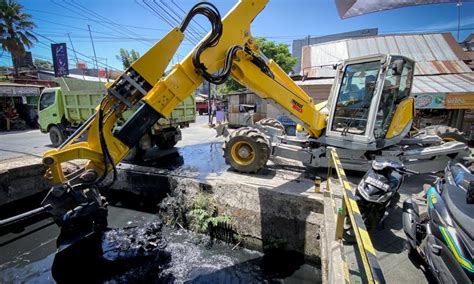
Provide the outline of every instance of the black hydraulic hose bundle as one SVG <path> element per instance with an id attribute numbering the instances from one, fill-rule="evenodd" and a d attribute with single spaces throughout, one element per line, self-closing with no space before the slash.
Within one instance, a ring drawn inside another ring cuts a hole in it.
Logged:
<path id="1" fill-rule="evenodd" d="M 184 32 L 193 17 L 200 14 L 208 18 L 211 24 L 211 32 L 195 50 L 192 58 L 194 67 L 198 73 L 211 83 L 218 85 L 223 84 L 229 78 L 231 70 L 233 57 L 234 57 L 237 51 L 245 49 L 241 46 L 235 45 L 229 48 L 225 57 L 224 67 L 215 74 L 207 73 L 207 67 L 202 63 L 200 58 L 202 53 L 205 50 L 210 47 L 216 46 L 223 32 L 223 27 L 220 14 L 216 7 L 212 4 L 207 2 L 200 2 L 193 7 L 184 19 L 180 27 L 180 31 Z M 266 64 L 264 60 L 256 56 L 249 51 L 244 50 L 253 56 L 252 62 L 260 68 L 265 73 L 273 79 L 273 75 Z"/>
<path id="2" fill-rule="evenodd" d="M 104 97 L 101 102 L 100 105 L 98 113 L 98 124 L 99 138 L 103 156 L 104 166 L 104 171 L 101 177 L 92 183 L 94 185 L 99 186 L 100 183 L 105 179 L 107 175 L 107 171 L 108 163 L 110 162 L 112 166 L 113 170 L 113 178 L 111 182 L 105 185 L 100 185 L 103 187 L 107 187 L 112 185 L 115 181 L 117 177 L 117 170 L 111 155 L 108 149 L 103 132 L 103 104 L 107 97 Z"/>
<path id="3" fill-rule="evenodd" d="M 200 58 L 202 53 L 206 49 L 217 45 L 223 32 L 223 27 L 220 14 L 216 7 L 212 4 L 207 2 L 200 2 L 191 8 L 190 12 L 185 17 L 180 27 L 180 31 L 184 32 L 193 17 L 197 15 L 203 15 L 211 22 L 211 32 L 196 49 L 193 55 L 192 60 L 197 72 L 211 83 L 218 85 L 222 84 L 227 80 L 230 75 L 233 57 L 238 50 L 242 50 L 242 47 L 238 46 L 232 46 L 227 52 L 224 67 L 216 74 L 207 73 L 207 67 L 202 63 Z"/>

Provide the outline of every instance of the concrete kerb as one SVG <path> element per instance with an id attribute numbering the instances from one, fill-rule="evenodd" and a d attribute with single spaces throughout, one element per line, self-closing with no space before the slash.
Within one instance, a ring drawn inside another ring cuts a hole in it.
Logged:
<path id="1" fill-rule="evenodd" d="M 340 208 L 342 205 L 342 189 L 339 185 L 339 181 L 334 179 L 330 178 L 332 193 L 328 191 L 326 182 L 321 182 L 321 189 L 324 194 L 324 224 L 323 230 L 324 232 L 321 244 L 321 263 L 322 267 L 323 283 L 349 283 L 348 275 L 346 275 L 347 269 L 348 269 L 345 260 L 343 246 L 342 242 L 340 240 L 336 240 L 336 213 L 334 210 L 333 202 L 335 202 L 335 208 Z"/>
<path id="2" fill-rule="evenodd" d="M 46 168 L 41 162 L 42 159 L 37 157 L 23 157 L 20 158 L 2 161 L 0 164 L 0 206 L 18 200 L 49 190 L 51 188 L 51 184 L 44 176 Z M 76 164 L 70 163 L 66 165 L 66 171 L 71 171 L 77 169 L 80 163 Z"/>

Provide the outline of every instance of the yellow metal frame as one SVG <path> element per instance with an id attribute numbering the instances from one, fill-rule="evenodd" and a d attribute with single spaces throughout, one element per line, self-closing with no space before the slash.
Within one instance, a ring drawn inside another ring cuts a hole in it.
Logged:
<path id="1" fill-rule="evenodd" d="M 330 179 L 332 175 L 332 168 L 336 170 L 340 183 L 343 188 L 342 210 L 336 213 L 337 215 L 336 230 L 336 240 L 342 240 L 343 232 L 344 219 L 348 216 L 352 225 L 363 266 L 367 279 L 368 283 L 385 283 L 384 277 L 376 256 L 376 253 L 366 227 L 361 216 L 359 208 L 355 199 L 350 185 L 348 181 L 336 150 L 334 147 L 328 147 L 330 155 L 327 180 L 327 187 L 330 191 Z"/>
<path id="2" fill-rule="evenodd" d="M 391 139 L 401 134 L 408 124 L 412 122 L 414 117 L 414 98 L 406 98 L 399 104 L 395 112 L 390 125 L 387 131 L 386 139 Z"/>
<path id="3" fill-rule="evenodd" d="M 204 80 L 196 71 L 192 61 L 194 50 L 189 53 L 179 64 L 174 65 L 168 75 L 162 77 L 167 66 L 183 39 L 183 33 L 177 28 L 172 30 L 132 65 L 133 69 L 153 87 L 144 97 L 136 96 L 131 98 L 132 103 L 136 104 L 140 99 L 151 107 L 164 117 L 168 117 L 177 105 L 191 95 Z M 303 122 L 306 130 L 313 136 L 319 136 L 325 127 L 325 116 L 316 109 L 312 100 L 276 63 L 271 60 L 267 63 L 275 78 L 271 78 L 252 62 L 252 57 L 248 52 L 238 51 L 233 61 L 231 76 L 263 98 L 273 100 Z M 201 62 L 207 67 L 207 72 L 212 73 L 223 67 L 227 51 L 234 45 L 245 47 L 255 54 L 259 54 L 259 50 L 250 31 L 250 25 L 253 20 L 264 8 L 269 0 L 240 0 L 222 20 L 223 28 L 223 33 L 217 44 L 203 51 L 201 55 Z M 48 151 L 44 155 L 43 161 L 49 168 L 47 175 L 55 184 L 68 182 L 62 170 L 61 164 L 74 159 L 89 159 L 86 169 L 94 169 L 99 175 L 111 169 L 105 169 L 98 131 L 98 114 L 82 130 L 74 134 L 74 138 L 59 148 Z M 102 105 L 104 116 L 103 135 L 112 158 L 111 163 L 117 164 L 128 152 L 129 148 L 112 134 L 112 129 L 119 116 L 126 108 L 123 104 L 117 108 L 120 103 L 116 97 L 107 95 Z M 86 142 L 77 142 L 77 138 L 87 131 L 88 135 Z M 106 88 L 111 89 L 130 69 Z"/>

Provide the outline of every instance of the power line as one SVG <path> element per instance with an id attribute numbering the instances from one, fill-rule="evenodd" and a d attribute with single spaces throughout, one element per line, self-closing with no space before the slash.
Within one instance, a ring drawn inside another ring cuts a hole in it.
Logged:
<path id="1" fill-rule="evenodd" d="M 82 11 L 77 11 L 78 8 L 73 6 L 72 4 L 70 5 L 74 7 L 73 8 L 72 10 L 71 8 L 56 2 L 53 0 L 51 0 L 51 2 L 71 12 L 76 13 L 78 12 L 84 14 L 90 15 L 92 14 L 91 13 L 86 10 L 82 8 L 79 8 Z M 116 28 L 113 24 L 107 23 L 106 24 L 107 21 L 104 21 L 104 23 L 109 26 L 106 26 L 110 29 L 113 29 L 114 31 L 119 33 L 123 35 L 128 35 L 121 30 L 122 29 Z M 93 18 L 86 16 L 85 16 L 88 20 L 93 21 L 94 21 L 94 18 L 102 17 L 103 18 L 105 17 L 103 17 L 97 14 L 96 15 L 92 15 Z M 149 46 L 152 45 L 148 42 L 139 41 Z M 68 4 L 68 2 L 64 2 L 67 4 Z M 109 23 L 111 21 L 109 20 L 108 20 Z"/>
<path id="2" fill-rule="evenodd" d="M 117 30 L 116 26 L 118 26 L 118 24 L 108 18 L 97 13 L 78 3 L 74 2 L 74 0 L 71 0 L 70 4 L 75 6 L 83 10 L 84 11 L 88 11 L 90 15 L 104 19 L 109 25 L 110 26 L 114 26 L 114 29 Z M 138 35 L 134 32 L 125 27 L 121 28 L 123 29 L 118 28 L 119 31 L 126 34 L 131 34 L 136 36 Z M 146 42 L 149 45 L 154 43 Z M 123 31 L 124 29 L 125 31 L 125 32 Z"/>
<path id="3" fill-rule="evenodd" d="M 55 41 L 47 37 L 36 32 L 32 32 L 36 35 L 49 41 L 53 43 L 57 43 Z M 118 69 L 109 65 L 105 64 L 101 62 L 100 64 L 104 67 L 107 67 L 118 71 L 122 71 Z M 80 52 L 76 50 L 76 53 L 82 56 L 90 59 L 93 60 L 93 58 Z M 68 50 L 72 50 L 71 48 L 67 47 Z M 47 45 L 48 44 L 42 43 L 43 44 Z M 85 60 L 84 60 L 84 61 L 88 62 Z M 90 64 L 90 61 L 89 62 Z"/>
<path id="4" fill-rule="evenodd" d="M 154 13 L 156 17 L 156 15 L 160 18 L 173 28 L 180 24 L 178 23 L 180 22 L 175 22 L 174 24 L 172 18 L 171 20 L 165 15 L 160 11 L 156 9 L 153 5 L 144 0 L 141 1 L 148 7 L 148 9 L 144 6 L 139 3 L 138 0 L 134 1 L 146 10 L 149 11 L 151 10 L 153 15 Z M 192 34 L 187 34 L 191 36 L 190 37 L 186 37 L 185 35 L 185 38 L 194 45 L 196 45 L 198 41 Z"/>
<path id="5" fill-rule="evenodd" d="M 161 3 L 166 6 L 167 9 L 162 8 L 161 5 L 158 4 L 156 0 L 153 0 L 154 3 L 164 11 L 167 12 L 167 10 L 171 11 L 177 17 L 177 21 L 179 24 L 182 20 L 180 15 L 170 6 L 167 3 L 160 0 Z M 197 35 L 198 40 L 202 39 L 204 36 L 193 27 L 195 26 L 191 23 L 192 24 L 188 25 L 189 29 L 188 33 L 189 32 L 193 33 L 196 37 Z M 168 12 L 167 14 L 169 14 Z"/>
<path id="6" fill-rule="evenodd" d="M 186 15 L 186 11 L 183 10 L 179 5 L 174 2 L 174 0 L 171 0 L 172 4 L 173 4 L 182 12 L 184 16 Z M 203 32 L 207 33 L 209 31 L 201 25 L 193 18 L 192 21 L 193 22 L 197 24 L 203 31 Z"/>
<path id="7" fill-rule="evenodd" d="M 70 19 L 87 20 L 85 21 L 89 20 L 93 21 L 97 23 L 106 23 L 103 21 L 95 20 L 82 17 L 78 17 L 74 16 L 61 14 L 45 11 L 34 9 L 29 9 L 25 8 L 25 10 L 48 14 L 56 16 L 63 17 Z M 169 30 L 165 29 L 153 28 L 141 26 L 128 25 L 117 23 L 116 24 L 116 25 L 126 27 L 143 30 L 148 30 L 163 31 L 167 32 Z M 36 16 L 35 19 L 37 19 Z"/>

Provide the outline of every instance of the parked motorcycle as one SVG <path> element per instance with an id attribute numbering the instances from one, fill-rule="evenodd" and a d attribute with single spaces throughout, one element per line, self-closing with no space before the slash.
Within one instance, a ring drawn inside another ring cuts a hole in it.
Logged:
<path id="1" fill-rule="evenodd" d="M 369 231 L 375 228 L 378 224 L 382 224 L 389 214 L 396 206 L 400 197 L 398 192 L 406 176 L 419 173 L 406 168 L 402 162 L 383 159 L 378 159 L 373 161 L 371 167 L 359 183 L 355 193 L 355 198 L 366 226 Z"/>
<path id="2" fill-rule="evenodd" d="M 434 184 L 428 188 L 426 193 L 427 213 L 420 216 L 418 205 L 410 198 L 405 201 L 403 207 L 403 226 L 411 252 L 417 252 L 427 264 L 435 278 L 441 283 L 474 283 L 474 268 L 473 264 L 474 252 L 474 175 L 460 163 L 456 164 L 449 162 L 445 170 L 444 178 L 437 178 Z"/>

